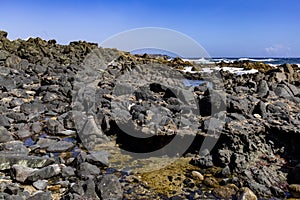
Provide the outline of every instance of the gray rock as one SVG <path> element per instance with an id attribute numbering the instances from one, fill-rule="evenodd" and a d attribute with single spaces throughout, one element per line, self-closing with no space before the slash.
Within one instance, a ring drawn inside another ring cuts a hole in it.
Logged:
<path id="1" fill-rule="evenodd" d="M 12 166 L 12 170 L 15 180 L 20 181 L 18 182 L 24 183 L 28 176 L 33 172 L 37 170 L 38 169 L 35 169 L 28 167 L 16 164 Z"/>
<path id="2" fill-rule="evenodd" d="M 96 187 L 98 191 L 98 192 L 101 196 L 100 198 L 104 200 L 121 200 L 123 197 L 123 193 L 120 182 L 119 183 L 118 177 L 112 174 L 106 174 L 108 175 L 104 175 L 102 179 L 97 183 Z"/>
<path id="3" fill-rule="evenodd" d="M 46 166 L 54 162 L 52 159 L 42 157 L 32 156 L 26 156 L 23 154 L 18 154 L 4 153 L 0 153 L 0 170 L 4 170 L 9 169 L 15 164 L 21 165 L 22 166 L 34 168 L 38 168 Z"/>
<path id="4" fill-rule="evenodd" d="M 28 200 L 51 200 L 51 192 L 47 191 L 48 192 L 38 191 L 36 192 L 32 195 L 32 196 L 27 199 Z"/>
<path id="5" fill-rule="evenodd" d="M 7 117 L 1 114 L 0 115 L 0 126 L 9 127 L 10 127 L 10 125 L 9 121 Z"/>
<path id="6" fill-rule="evenodd" d="M 6 90 L 11 91 L 11 90 L 16 88 L 16 84 L 15 80 L 9 77 L 4 77 L 0 76 L 0 86 L 4 87 Z"/>
<path id="7" fill-rule="evenodd" d="M 48 185 L 47 181 L 43 180 L 38 180 L 34 182 L 33 185 L 37 190 L 42 190 L 46 189 L 47 185 Z"/>
<path id="8" fill-rule="evenodd" d="M 91 153 L 87 155 L 86 160 L 88 162 L 95 165 L 99 166 L 103 165 L 101 166 L 109 166 L 109 161 L 108 156 L 109 158 L 109 153 L 106 151 L 96 151 L 92 152 L 89 152 Z"/>
<path id="9" fill-rule="evenodd" d="M 8 52 L 4 50 L 0 50 L 0 61 L 2 61 L 7 60 L 5 59 L 9 56 L 9 52 Z"/>
<path id="10" fill-rule="evenodd" d="M 23 113 L 28 115 L 34 113 L 43 113 L 45 111 L 45 107 L 42 103 L 36 102 L 32 102 L 34 103 L 23 103 L 20 107 L 20 111 Z"/>
<path id="11" fill-rule="evenodd" d="M 264 97 L 268 94 L 269 88 L 266 80 L 261 80 L 258 86 L 257 93 L 260 97 Z"/>
<path id="12" fill-rule="evenodd" d="M 47 149 L 48 152 L 64 152 L 69 150 L 74 147 L 74 144 L 70 142 L 64 141 L 59 141 L 57 142 L 52 144 L 51 143 Z"/>
<path id="13" fill-rule="evenodd" d="M 34 122 L 31 127 L 31 130 L 36 134 L 40 133 L 42 129 L 41 123 L 39 122 Z"/>
<path id="14" fill-rule="evenodd" d="M 37 170 L 30 174 L 27 179 L 28 180 L 33 182 L 38 180 L 47 179 L 60 174 L 61 172 L 61 168 L 58 164 L 54 164 Z"/>
<path id="15" fill-rule="evenodd" d="M 38 146 L 43 149 L 46 148 L 47 148 L 51 145 L 56 143 L 57 141 L 52 139 L 44 138 L 39 138 L 38 142 L 37 143 Z"/>
<path id="16" fill-rule="evenodd" d="M 29 151 L 28 150 L 24 144 L 22 143 L 24 142 L 18 141 L 9 141 L 9 142 L 2 144 L 0 144 L 0 149 L 2 149 L 1 153 L 2 152 L 3 153 L 20 154 L 27 155 Z"/>
<path id="17" fill-rule="evenodd" d="M 7 117 L 14 120 L 14 123 L 18 123 L 25 122 L 26 120 L 26 116 L 22 113 L 13 113 L 15 112 L 7 114 Z"/>
<path id="18" fill-rule="evenodd" d="M 225 122 L 216 118 L 212 117 L 204 121 L 204 123 L 203 130 L 206 131 L 217 131 L 223 129 L 223 127 L 225 123 Z"/>
<path id="19" fill-rule="evenodd" d="M 282 84 L 279 84 L 275 89 L 274 91 L 277 96 L 285 98 L 289 98 L 294 96 L 293 94 L 287 86 Z"/>
<path id="20" fill-rule="evenodd" d="M 48 119 L 50 120 L 47 120 L 46 124 L 47 128 L 47 132 L 51 134 L 56 134 L 64 130 L 64 128 L 62 124 L 60 124 L 60 122 L 56 120 Z"/>
<path id="21" fill-rule="evenodd" d="M 108 142 L 109 140 L 109 139 L 102 131 L 97 125 L 95 121 L 93 116 L 89 116 L 85 124 L 79 134 L 79 136 L 81 140 L 84 147 L 90 151 L 93 151 L 96 145 L 99 144 L 103 144 Z"/>
<path id="22" fill-rule="evenodd" d="M 86 182 L 85 180 L 84 187 L 84 197 L 88 199 L 98 200 L 100 199 L 97 194 L 95 190 L 95 184 L 94 180 L 89 178 Z"/>
<path id="23" fill-rule="evenodd" d="M 64 177 L 68 177 L 76 175 L 75 174 L 75 170 L 71 167 L 67 166 L 69 167 L 66 167 L 62 168 L 62 176 Z"/>
<path id="24" fill-rule="evenodd" d="M 272 195 L 270 190 L 265 186 L 261 184 L 257 183 L 253 181 L 252 182 L 248 182 L 249 188 L 256 194 L 261 197 L 268 197 Z"/>
<path id="25" fill-rule="evenodd" d="M 14 140 L 11 134 L 11 133 L 8 132 L 7 129 L 2 126 L 0 126 L 0 143 L 4 143 Z"/>
<path id="26" fill-rule="evenodd" d="M 211 167 L 213 166 L 213 162 L 211 161 L 213 161 L 212 157 L 209 153 L 209 152 L 207 149 L 208 152 L 204 152 L 207 150 L 201 152 L 203 154 L 196 156 L 198 157 L 193 158 L 191 161 L 192 164 L 203 168 Z"/>
<path id="27" fill-rule="evenodd" d="M 263 101 L 259 101 L 259 103 L 254 107 L 253 114 L 259 114 L 264 120 L 267 116 L 266 105 Z"/>
<path id="28" fill-rule="evenodd" d="M 229 166 L 227 166 L 223 168 L 221 172 L 221 175 L 224 177 L 230 176 L 231 175 L 231 171 Z"/>
<path id="29" fill-rule="evenodd" d="M 17 133 L 16 133 L 19 139 L 24 139 L 29 137 L 34 133 L 29 132 L 28 130 L 22 129 L 23 130 L 18 130 Z"/>
<path id="30" fill-rule="evenodd" d="M 84 177 L 95 176 L 100 174 L 100 169 L 98 167 L 87 162 L 82 162 L 84 163 L 81 163 L 78 170 L 78 174 L 80 177 Z"/>

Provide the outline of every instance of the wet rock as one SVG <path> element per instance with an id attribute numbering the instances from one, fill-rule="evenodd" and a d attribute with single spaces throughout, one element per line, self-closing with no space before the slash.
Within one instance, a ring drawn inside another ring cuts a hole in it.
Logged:
<path id="1" fill-rule="evenodd" d="M 196 171 L 192 171 L 192 176 L 201 181 L 205 180 L 204 179 L 204 177 L 200 172 Z"/>
<path id="2" fill-rule="evenodd" d="M 58 164 L 54 164 L 37 170 L 33 172 L 28 176 L 27 180 L 30 181 L 34 182 L 38 180 L 41 180 L 51 178 L 51 177 L 59 175 L 61 172 L 61 168 Z"/>
<path id="3" fill-rule="evenodd" d="M 8 132 L 7 129 L 2 126 L 0 126 L 0 143 L 4 143 L 14 140 L 11 133 Z"/>
<path id="4" fill-rule="evenodd" d="M 209 187 L 214 188 L 218 187 L 219 185 L 218 181 L 213 177 L 205 177 L 204 182 L 203 180 L 203 184 L 204 184 Z"/>
<path id="5" fill-rule="evenodd" d="M 257 196 L 248 188 L 246 187 L 244 187 L 240 189 L 237 195 L 238 200 L 257 200 Z"/>
<path id="6" fill-rule="evenodd" d="M 229 184 L 225 186 L 221 186 L 217 188 L 213 189 L 212 194 L 216 197 L 222 199 L 232 199 L 235 195 L 238 189 L 234 184 Z"/>
<path id="7" fill-rule="evenodd" d="M 16 164 L 12 166 L 12 170 L 15 180 L 17 180 L 19 182 L 23 183 L 31 173 L 37 170 L 38 169 L 35 169 L 28 167 Z"/>
<path id="8" fill-rule="evenodd" d="M 98 167 L 87 162 L 84 162 L 80 164 L 78 171 L 78 175 L 83 178 L 86 177 L 95 176 L 99 175 L 100 171 L 100 169 Z"/>
<path id="9" fill-rule="evenodd" d="M 207 149 L 208 153 L 203 153 L 205 154 L 198 155 L 191 160 L 190 163 L 196 166 L 197 166 L 204 168 L 212 167 L 213 165 L 213 159 L 211 155 L 210 155 L 208 150 Z"/>
<path id="10" fill-rule="evenodd" d="M 46 189 L 47 185 L 48 185 L 47 181 L 43 180 L 38 180 L 34 182 L 33 185 L 37 190 L 42 190 Z"/>
<path id="11" fill-rule="evenodd" d="M 102 199 L 110 199 L 121 200 L 123 196 L 123 192 L 121 186 L 121 185 L 118 179 L 115 175 L 111 174 L 106 174 L 108 175 L 104 175 L 98 183 L 97 181 L 96 187 L 99 194 Z"/>
<path id="12" fill-rule="evenodd" d="M 74 144 L 71 142 L 63 141 L 59 141 L 54 143 L 53 143 L 48 146 L 47 151 L 50 152 L 65 152 L 69 150 L 74 147 Z"/>

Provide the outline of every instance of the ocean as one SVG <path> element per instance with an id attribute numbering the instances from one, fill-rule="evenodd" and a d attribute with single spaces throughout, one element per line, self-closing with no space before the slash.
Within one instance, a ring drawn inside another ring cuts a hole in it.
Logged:
<path id="1" fill-rule="evenodd" d="M 184 60 L 186 60 L 195 61 L 193 62 L 200 63 L 208 64 L 211 63 L 218 63 L 223 61 L 224 62 L 231 63 L 235 61 L 248 61 L 257 62 L 261 62 L 275 66 L 287 63 L 300 65 L 300 58 L 222 58 L 219 57 L 215 58 L 189 58 Z"/>

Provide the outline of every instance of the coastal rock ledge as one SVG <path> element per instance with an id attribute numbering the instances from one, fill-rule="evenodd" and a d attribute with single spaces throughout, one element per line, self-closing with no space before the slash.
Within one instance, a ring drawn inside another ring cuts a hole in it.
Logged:
<path id="1" fill-rule="evenodd" d="M 287 63 L 276 67 L 249 62 L 234 64 L 249 69 L 257 69 L 258 73 L 237 75 L 224 71 L 213 70 L 217 66 L 193 63 L 177 58 L 172 59 L 163 55 L 135 55 L 115 49 L 106 49 L 85 41 L 72 42 L 68 45 L 57 44 L 55 40 L 46 41 L 40 38 L 9 40 L 7 32 L 0 30 L 0 199 L 150 199 L 260 199 L 300 197 L 300 68 L 296 65 Z M 139 160 L 130 160 L 124 152 L 132 152 L 142 156 Z M 153 169 L 146 171 L 134 169 L 147 168 L 140 160 L 151 161 Z M 160 154 L 157 158 L 143 158 L 151 151 Z M 192 73 L 184 71 L 187 66 L 197 70 Z M 233 64 L 220 63 L 219 67 L 232 67 Z M 163 166 L 164 160 L 173 160 L 169 166 Z M 211 68 L 211 72 L 203 72 L 202 68 Z"/>

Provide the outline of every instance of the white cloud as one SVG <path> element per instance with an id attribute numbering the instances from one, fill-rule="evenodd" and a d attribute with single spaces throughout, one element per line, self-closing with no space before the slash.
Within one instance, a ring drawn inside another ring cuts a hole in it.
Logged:
<path id="1" fill-rule="evenodd" d="M 272 56 L 288 56 L 290 53 L 291 49 L 290 47 L 279 44 L 277 45 L 275 45 L 265 48 L 265 52 Z"/>

